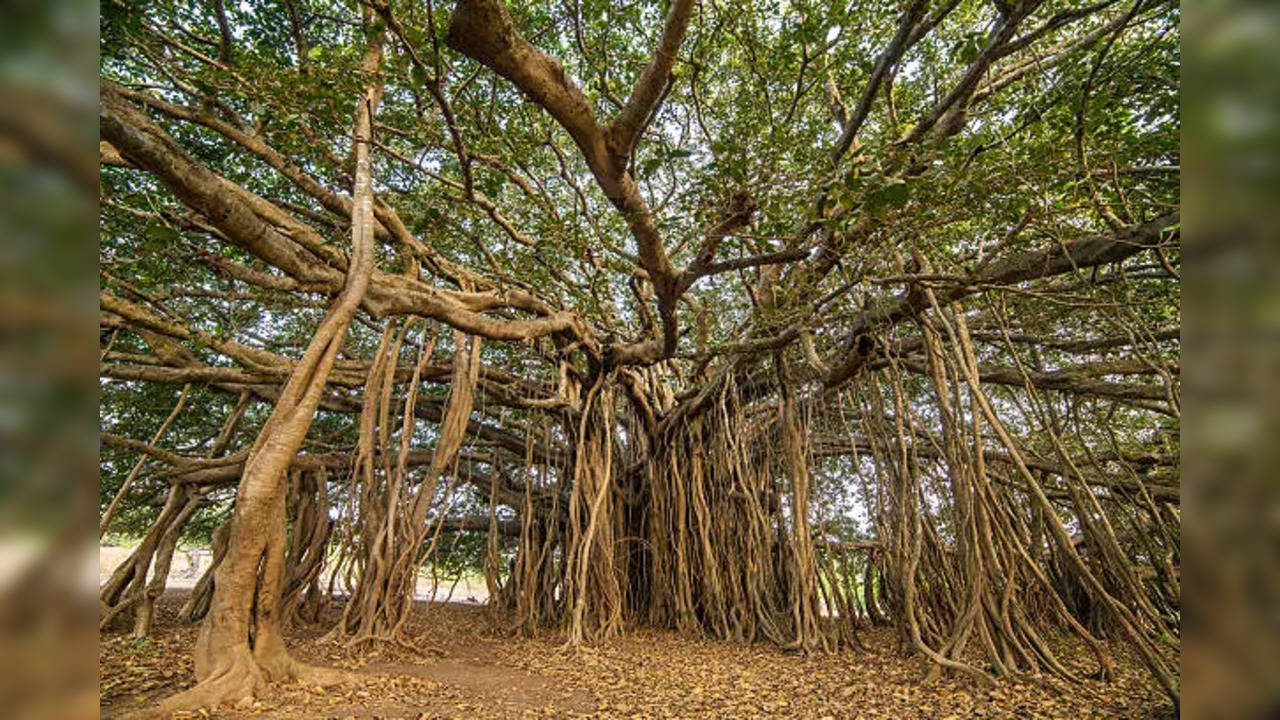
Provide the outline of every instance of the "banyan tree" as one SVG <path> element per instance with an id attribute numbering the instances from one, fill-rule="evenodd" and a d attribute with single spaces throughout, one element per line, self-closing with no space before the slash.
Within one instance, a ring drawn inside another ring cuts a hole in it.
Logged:
<path id="1" fill-rule="evenodd" d="M 341 605 L 333 643 L 429 652 L 431 642 L 405 630 L 419 579 L 465 545 L 488 580 L 492 623 L 510 633 L 558 632 L 575 646 L 651 625 L 732 642 L 767 642 L 817 656 L 861 644 L 865 628 L 887 624 L 928 669 L 977 682 L 1106 680 L 1112 669 L 1109 641 L 1129 644 L 1173 704 L 1179 697 L 1179 13 L 1167 0 L 879 0 L 864 3 L 691 1 L 334 0 L 108 0 L 102 5 L 100 327 L 102 534 L 133 533 L 142 541 L 100 591 L 101 623 L 146 635 L 180 538 L 206 537 L 214 558 L 181 614 L 201 627 L 194 649 L 197 685 L 162 704 L 167 711 L 247 698 L 271 681 L 336 676 L 291 657 L 281 631 Z M 1095 666 L 1085 673 L 1056 654 L 1064 634 L 1089 647 Z"/>

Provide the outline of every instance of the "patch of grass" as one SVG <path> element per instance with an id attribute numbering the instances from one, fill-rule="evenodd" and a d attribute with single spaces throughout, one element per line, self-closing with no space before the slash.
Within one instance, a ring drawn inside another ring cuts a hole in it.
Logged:
<path id="1" fill-rule="evenodd" d="M 124 654 L 131 657 L 147 657 L 153 654 L 156 650 L 155 644 L 150 637 L 135 637 L 127 639 L 123 644 Z"/>

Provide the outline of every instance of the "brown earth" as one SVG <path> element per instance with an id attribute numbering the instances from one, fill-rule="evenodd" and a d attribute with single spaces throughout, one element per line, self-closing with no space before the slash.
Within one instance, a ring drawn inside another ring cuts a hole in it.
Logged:
<path id="1" fill-rule="evenodd" d="M 293 629 L 288 635 L 294 653 L 307 662 L 350 669 L 351 680 L 337 687 L 321 688 L 299 684 L 276 685 L 249 708 L 221 707 L 183 717 L 248 718 L 509 718 L 556 717 L 647 718 L 830 718 L 906 720 L 916 718 L 1152 718 L 1161 716 L 1162 696 L 1151 687 L 1144 671 L 1124 649 L 1116 646 L 1117 678 L 1110 684 L 1087 680 L 1077 685 L 1009 681 L 990 691 L 953 677 L 924 685 L 924 665 L 899 650 L 895 632 L 883 628 L 865 634 L 869 650 L 846 650 L 831 656 L 803 657 L 763 644 L 729 644 L 645 629 L 578 651 L 568 650 L 554 634 L 532 639 L 508 638 L 490 625 L 485 608 L 472 605 L 418 603 L 412 628 L 413 635 L 442 654 L 425 658 L 385 650 L 355 656 L 322 637 L 339 612 L 332 607 L 324 627 Z M 100 645 L 101 716 L 115 719 L 193 684 L 190 654 L 196 627 L 175 621 L 186 591 L 172 591 L 162 599 L 154 638 L 136 641 L 125 634 L 102 634 Z M 1058 649 L 1083 675 L 1094 668 L 1080 648 L 1068 643 Z"/>

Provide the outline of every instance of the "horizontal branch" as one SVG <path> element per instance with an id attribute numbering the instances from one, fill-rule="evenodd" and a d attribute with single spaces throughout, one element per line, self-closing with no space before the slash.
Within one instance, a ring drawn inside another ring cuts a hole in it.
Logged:
<path id="1" fill-rule="evenodd" d="M 182 203 L 202 216 L 233 244 L 313 289 L 335 294 L 341 290 L 345 273 L 312 250 L 326 246 L 322 237 L 298 219 L 197 163 L 165 133 L 106 84 L 101 90 L 100 125 L 102 136 L 132 164 L 154 174 Z M 410 314 L 433 318 L 468 333 L 498 340 L 526 340 L 559 333 L 581 341 L 588 352 L 598 352 L 590 329 L 575 313 L 551 308 L 524 290 L 502 288 L 478 292 L 457 292 L 438 289 L 413 278 L 375 271 L 364 305 L 375 315 Z M 503 307 L 534 313 L 535 318 L 507 320 L 482 314 Z M 406 232 L 395 217 L 379 216 L 385 222 Z"/>
<path id="2" fill-rule="evenodd" d="M 1177 224 L 1180 216 L 1175 212 L 1127 229 L 1115 235 L 1097 236 L 1067 243 L 1061 243 L 1043 250 L 1028 251 L 988 263 L 971 274 L 966 282 L 944 290 L 935 291 L 937 299 L 945 305 L 992 286 L 1011 285 L 1120 261 L 1157 246 L 1165 230 Z M 856 348 L 857 339 L 872 330 L 893 325 L 924 310 L 929 305 L 925 293 L 908 292 L 886 303 L 881 303 L 855 317 L 846 332 L 844 346 L 853 349 L 837 362 L 827 364 L 833 369 L 823 382 L 827 387 L 835 387 L 854 375 L 870 357 Z"/>

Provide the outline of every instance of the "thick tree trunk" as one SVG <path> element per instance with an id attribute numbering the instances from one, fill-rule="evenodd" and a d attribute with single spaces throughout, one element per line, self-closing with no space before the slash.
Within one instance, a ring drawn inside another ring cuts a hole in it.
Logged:
<path id="1" fill-rule="evenodd" d="M 286 474 L 309 429 L 325 385 L 352 318 L 368 288 L 374 260 L 373 206 L 370 154 L 373 114 L 381 94 L 377 73 L 382 61 L 380 39 L 373 39 L 363 65 L 370 83 L 357 105 L 354 150 L 356 161 L 352 231 L 353 249 L 344 289 L 321 323 L 285 385 L 277 406 L 257 437 L 245 465 L 230 526 L 226 556 L 217 569 L 211 607 L 198 636 L 195 651 L 196 686 L 161 703 L 160 713 L 250 699 L 269 682 L 300 679 L 326 683 L 341 676 L 334 671 L 309 667 L 295 661 L 286 650 L 281 634 L 281 611 L 286 543 Z"/>

